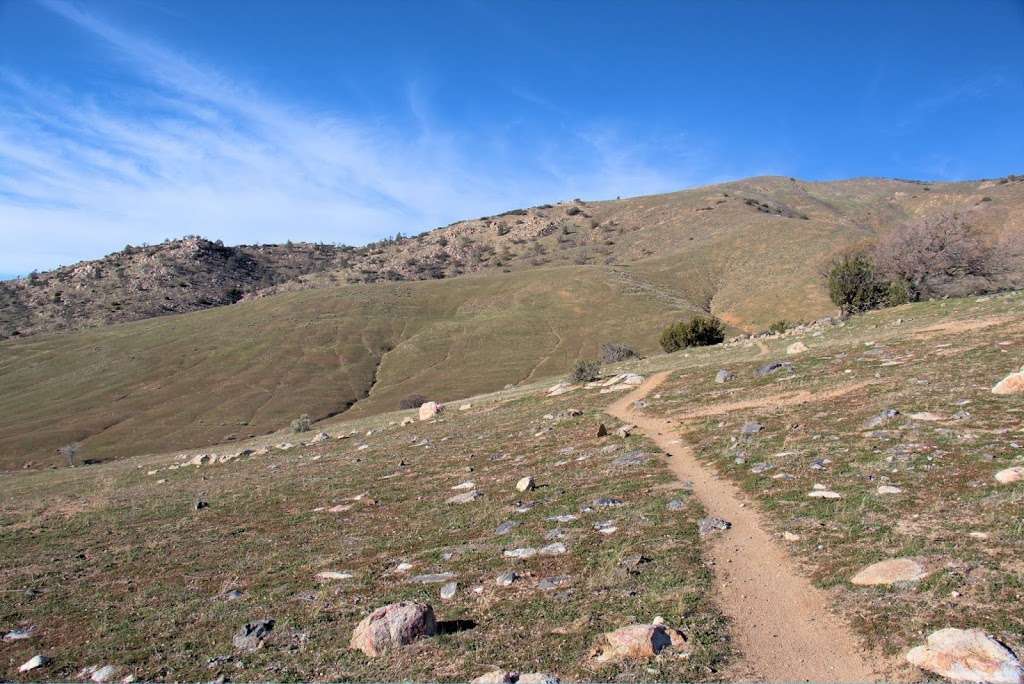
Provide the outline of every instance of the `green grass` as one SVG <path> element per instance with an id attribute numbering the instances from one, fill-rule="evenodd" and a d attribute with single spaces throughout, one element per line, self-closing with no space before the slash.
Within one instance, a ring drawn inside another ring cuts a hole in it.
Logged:
<path id="1" fill-rule="evenodd" d="M 627 469 L 610 466 L 617 454 L 649 446 L 641 440 L 595 437 L 606 395 L 594 393 L 548 400 L 532 396 L 446 413 L 443 422 L 398 427 L 390 416 L 359 421 L 360 433 L 346 440 L 201 467 L 166 468 L 180 462 L 169 456 L 130 459 L 99 466 L 10 476 L 3 502 L 0 532 L 0 626 L 36 624 L 37 639 L 5 645 L 3 675 L 17 677 L 16 667 L 39 650 L 57 659 L 45 677 L 69 679 L 84 665 L 109 662 L 125 666 L 145 680 L 207 680 L 223 674 L 234 680 L 464 681 L 495 668 L 550 671 L 575 680 L 628 678 L 667 681 L 713 680 L 730 656 L 725 622 L 710 600 L 711 578 L 695 530 L 703 509 L 693 500 L 683 511 L 668 512 L 666 502 L 682 495 L 669 487 L 674 478 L 657 460 Z M 422 641 L 396 655 L 372 660 L 346 648 L 353 626 L 376 606 L 406 598 L 431 602 L 441 620 L 473 620 L 476 628 Z M 660 615 L 685 631 L 694 645 L 689 659 L 666 655 L 654 661 L 592 670 L 586 656 L 598 633 Z M 264 617 L 278 620 L 268 647 L 253 654 L 235 654 L 230 637 L 245 622 Z M 415 564 L 411 573 L 454 572 L 460 587 L 455 600 L 440 601 L 437 586 L 416 584 L 392 572 L 401 560 Z M 502 549 L 547 544 L 545 534 L 558 526 L 565 531 L 568 555 L 517 561 L 502 557 Z M 459 506 L 444 503 L 463 480 L 472 480 L 485 497 Z M 635 576 L 620 567 L 621 559 L 640 552 L 651 559 Z M 350 581 L 319 583 L 313 575 L 326 568 L 354 573 Z M 623 507 L 580 513 L 598 497 L 622 498 Z M 541 591 L 536 583 L 551 576 L 569 576 L 569 584 L 556 591 Z M 495 576 L 512 568 L 523 577 L 509 589 L 495 586 Z M 513 485 L 524 474 L 534 475 L 539 488 L 520 495 Z M 620 531 L 606 537 L 593 529 L 594 523 L 613 519 Z M 543 418 L 573 406 L 584 415 L 559 421 Z M 495 536 L 495 528 L 506 519 L 521 523 L 507 536 Z M 230 587 L 245 591 L 242 600 L 226 601 L 220 596 Z M 313 509 L 348 503 L 354 508 L 339 514 Z M 554 523 L 548 516 L 579 513 L 576 522 Z M 205 495 L 211 507 L 198 513 L 192 509 L 196 497 Z M 522 503 L 536 504 L 526 512 L 514 511 Z"/>

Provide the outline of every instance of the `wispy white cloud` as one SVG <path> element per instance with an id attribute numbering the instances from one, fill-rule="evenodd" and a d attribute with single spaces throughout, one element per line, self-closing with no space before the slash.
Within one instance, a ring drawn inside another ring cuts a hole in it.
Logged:
<path id="1" fill-rule="evenodd" d="M 127 66 L 137 84 L 125 85 L 113 98 L 34 82 L 15 72 L 0 72 L 0 272 L 22 272 L 100 255 L 128 243 L 157 242 L 165 238 L 196 232 L 233 243 L 301 239 L 359 243 L 400 231 L 408 234 L 455 220 L 528 204 L 576 196 L 596 198 L 670 190 L 704 179 L 697 175 L 706 161 L 678 153 L 688 147 L 681 138 L 657 145 L 626 136 L 609 126 L 570 131 L 557 139 L 521 141 L 465 130 L 450 130 L 434 119 L 423 96 L 412 83 L 408 89 L 410 113 L 418 125 L 409 130 L 356 120 L 334 112 L 304 110 L 273 99 L 217 70 L 110 24 L 72 4 L 47 0 L 43 5 L 96 38 Z"/>

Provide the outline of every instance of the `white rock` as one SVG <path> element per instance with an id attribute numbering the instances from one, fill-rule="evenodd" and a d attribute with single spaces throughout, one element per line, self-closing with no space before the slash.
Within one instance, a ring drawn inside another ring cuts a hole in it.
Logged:
<path id="1" fill-rule="evenodd" d="M 842 498 L 841 494 L 833 491 L 827 490 L 815 490 L 807 494 L 810 497 L 815 498 L 834 499 L 838 499 Z"/>
<path id="2" fill-rule="evenodd" d="M 466 411 L 471 409 L 473 404 L 469 403 L 465 403 L 459 406 L 459 411 Z"/>
<path id="3" fill-rule="evenodd" d="M 864 568 L 851 578 L 851 583 L 860 586 L 888 585 L 898 582 L 905 582 L 916 581 L 926 577 L 928 573 L 922 565 L 914 559 L 906 558 L 897 558 L 878 562 Z"/>
<path id="4" fill-rule="evenodd" d="M 990 684 L 1021 684 L 1024 680 L 1024 668 L 1016 657 L 1008 650 L 981 630 L 969 629 L 945 628 L 932 633 L 927 638 L 926 645 L 915 647 L 905 656 L 911 664 L 954 681 L 971 682 L 986 682 Z"/>
<path id="5" fill-rule="evenodd" d="M 321 571 L 316 574 L 316 578 L 322 580 L 345 580 L 353 577 L 352 573 L 340 571 Z"/>
<path id="6" fill-rule="evenodd" d="M 794 355 L 802 353 L 808 350 L 807 346 L 801 341 L 798 341 L 793 343 L 786 348 L 786 353 L 789 355 Z"/>
<path id="7" fill-rule="evenodd" d="M 890 485 L 879 485 L 876 490 L 879 495 L 883 495 L 898 494 L 902 493 L 902 489 L 898 487 Z"/>
<path id="8" fill-rule="evenodd" d="M 27 672 L 48 665 L 53 659 L 43 655 L 34 656 L 19 667 L 19 672 Z"/>
<path id="9" fill-rule="evenodd" d="M 1024 368 L 1019 372 L 1011 373 L 995 385 L 991 390 L 993 394 L 1000 395 L 1009 395 L 1024 392 Z"/>
<path id="10" fill-rule="evenodd" d="M 515 486 L 515 489 L 520 492 L 525 492 L 533 490 L 536 486 L 533 477 L 529 476 L 525 476 L 518 481 Z"/>
<path id="11" fill-rule="evenodd" d="M 420 405 L 418 412 L 418 417 L 420 421 L 424 421 L 429 420 L 437 416 L 443 409 L 442 405 L 437 402 L 430 401 Z"/>
<path id="12" fill-rule="evenodd" d="M 451 490 L 470 490 L 475 487 L 475 483 L 472 481 L 465 481 L 461 483 L 452 487 Z"/>
<path id="13" fill-rule="evenodd" d="M 1024 480 L 1024 466 L 1015 466 L 1000 471 L 994 476 L 997 481 L 1002 484 L 1011 484 Z"/>

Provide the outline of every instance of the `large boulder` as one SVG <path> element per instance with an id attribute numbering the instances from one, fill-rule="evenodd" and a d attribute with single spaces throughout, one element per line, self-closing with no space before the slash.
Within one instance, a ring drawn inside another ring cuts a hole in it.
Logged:
<path id="1" fill-rule="evenodd" d="M 789 355 L 794 355 L 802 353 L 808 350 L 807 346 L 801 341 L 797 341 L 789 345 L 786 349 L 786 353 Z"/>
<path id="2" fill-rule="evenodd" d="M 973 682 L 986 682 L 990 684 L 1022 684 L 1024 680 L 1024 668 L 1014 654 L 994 639 L 977 629 L 966 629 L 946 628 L 934 632 L 927 637 L 926 645 L 915 647 L 905 656 L 910 663 L 920 668 L 954 681 Z"/>
<path id="3" fill-rule="evenodd" d="M 443 406 L 437 402 L 431 401 L 422 404 L 418 410 L 418 417 L 420 421 L 424 421 L 429 420 L 435 417 L 443 410 Z"/>
<path id="4" fill-rule="evenodd" d="M 592 658 L 599 663 L 614 663 L 629 660 L 646 659 L 656 656 L 665 648 L 674 647 L 681 651 L 687 647 L 687 640 L 684 633 L 661 624 L 638 624 L 624 627 L 601 635 L 591 654 Z"/>
<path id="5" fill-rule="evenodd" d="M 437 632 L 437 625 L 432 606 L 422 603 L 405 601 L 391 604 L 378 608 L 360 622 L 353 631 L 349 647 L 361 651 L 369 657 L 376 657 L 388 651 L 407 645 L 420 638 L 434 636 Z"/>
<path id="6" fill-rule="evenodd" d="M 1001 484 L 1012 484 L 1018 482 L 1024 481 L 1024 466 L 1015 466 L 1001 470 L 996 473 L 994 477 Z"/>
<path id="7" fill-rule="evenodd" d="M 1004 395 L 1018 394 L 1024 392 L 1024 367 L 1018 372 L 1011 373 L 995 385 L 991 390 L 993 394 Z"/>
<path id="8" fill-rule="evenodd" d="M 908 582 L 920 580 L 928 575 L 927 571 L 918 561 L 908 558 L 897 558 L 878 562 L 864 568 L 851 578 L 851 583 L 860 586 L 888 585 L 900 582 Z"/>

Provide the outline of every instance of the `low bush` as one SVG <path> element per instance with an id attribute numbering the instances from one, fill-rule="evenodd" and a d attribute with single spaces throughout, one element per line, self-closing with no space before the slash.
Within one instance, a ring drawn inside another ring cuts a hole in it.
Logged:
<path id="1" fill-rule="evenodd" d="M 834 262 L 828 274 L 828 284 L 831 301 L 840 308 L 843 315 L 850 315 L 876 308 L 884 303 L 888 289 L 887 285 L 878 277 L 874 264 L 865 254 L 856 253 L 846 255 Z"/>
<path id="2" fill-rule="evenodd" d="M 624 344 L 616 343 L 605 343 L 601 345 L 600 352 L 601 361 L 606 364 L 617 363 L 632 358 L 638 357 L 637 352 L 632 348 Z"/>
<path id="3" fill-rule="evenodd" d="M 572 371 L 569 376 L 569 381 L 573 383 L 590 382 L 596 380 L 600 377 L 601 363 L 596 360 L 582 360 L 577 361 Z"/>
<path id="4" fill-rule="evenodd" d="M 720 320 L 714 317 L 696 317 L 687 322 L 679 322 L 671 325 L 662 332 L 659 342 L 663 350 L 668 354 L 689 347 L 714 345 L 724 341 L 724 325 Z"/>
<path id="5" fill-rule="evenodd" d="M 291 422 L 290 426 L 293 433 L 302 433 L 310 431 L 312 426 L 312 422 L 310 418 L 307 414 L 303 414 L 299 417 Z"/>
<path id="6" fill-rule="evenodd" d="M 412 394 L 400 400 L 399 404 L 399 408 L 403 410 L 419 408 L 423 404 L 427 402 L 427 398 L 425 396 L 418 394 Z"/>

